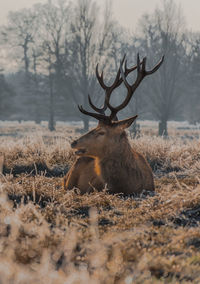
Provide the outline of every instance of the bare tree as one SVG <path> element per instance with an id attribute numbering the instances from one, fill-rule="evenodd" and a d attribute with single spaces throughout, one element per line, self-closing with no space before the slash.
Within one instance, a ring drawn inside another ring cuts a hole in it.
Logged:
<path id="1" fill-rule="evenodd" d="M 187 117 L 190 123 L 193 124 L 200 122 L 200 34 L 198 33 L 190 33 L 188 36 L 188 54 L 187 69 L 186 67 L 187 73 L 187 78 L 185 86 L 185 90 L 187 90 L 185 97 L 185 101 L 187 101 L 187 105 L 186 103 L 184 108 L 187 114 Z"/>
<path id="2" fill-rule="evenodd" d="M 31 72 L 32 67 L 32 63 L 36 66 L 35 62 L 32 62 L 33 59 L 32 54 L 32 49 L 34 48 L 39 26 L 38 15 L 37 10 L 33 7 L 29 9 L 24 9 L 14 12 L 10 12 L 8 15 L 8 22 L 6 26 L 2 27 L 1 32 L 1 37 L 3 41 L 4 49 L 7 47 L 6 55 L 11 59 L 10 67 L 12 68 L 13 63 L 17 61 L 18 70 L 23 70 L 23 92 L 19 96 L 26 96 L 25 101 L 29 102 L 28 108 L 30 113 L 32 110 L 32 105 L 34 105 L 35 101 L 31 104 L 32 99 L 32 95 L 34 91 Z"/>
<path id="3" fill-rule="evenodd" d="M 30 49 L 32 50 L 31 59 L 32 65 L 31 63 L 31 68 L 30 70 L 32 71 L 30 76 L 31 78 L 31 91 L 33 98 L 33 104 L 35 108 L 34 110 L 35 114 L 35 120 L 36 124 L 39 124 L 41 121 L 41 98 L 40 86 L 41 80 L 41 76 L 39 72 L 38 73 L 38 68 L 40 65 L 40 58 L 42 54 L 40 49 L 38 48 L 37 44 L 33 44 L 35 45 Z"/>
<path id="4" fill-rule="evenodd" d="M 92 94 L 97 91 L 95 73 L 96 64 L 100 62 L 103 67 L 108 58 L 110 47 L 112 21 L 111 14 L 111 7 L 107 5 L 104 12 L 104 21 L 100 23 L 100 11 L 95 1 L 89 0 L 77 0 L 76 4 L 73 11 L 73 18 L 71 24 L 71 36 L 66 39 L 66 43 L 67 47 L 66 52 L 66 77 L 71 86 L 70 91 L 76 105 L 78 102 L 84 106 L 88 105 L 87 104 L 88 93 Z M 89 126 L 89 118 L 82 116 L 84 124 L 84 130 L 87 131 Z"/>
<path id="5" fill-rule="evenodd" d="M 37 16 L 34 10 L 32 9 L 25 9 L 15 12 L 10 12 L 8 16 L 8 23 L 2 30 L 2 35 L 4 39 L 4 42 L 13 50 L 12 54 L 15 55 L 15 59 L 19 59 L 16 57 L 19 57 L 24 63 L 24 69 L 26 73 L 27 76 L 29 72 L 29 69 L 30 61 L 29 54 L 30 46 L 33 44 L 35 35 L 37 32 L 38 27 L 37 22 Z M 17 53 L 16 48 L 18 48 L 18 52 Z"/>
<path id="6" fill-rule="evenodd" d="M 48 78 L 49 86 L 49 128 L 51 131 L 55 129 L 55 109 L 56 103 L 55 96 L 58 97 L 59 93 L 59 86 L 61 78 L 62 68 L 62 62 L 61 57 L 64 52 L 64 46 L 65 36 L 67 28 L 68 17 L 69 13 L 68 12 L 69 6 L 68 2 L 64 1 L 50 1 L 46 4 L 40 6 L 40 11 L 42 19 L 41 22 L 41 28 L 39 36 L 42 39 L 40 43 L 42 47 L 42 57 L 44 65 L 43 64 L 43 69 L 46 69 Z M 45 70 L 42 71 L 45 72 Z"/>
<path id="7" fill-rule="evenodd" d="M 146 85 L 147 87 L 148 104 L 150 107 L 155 118 L 159 120 L 159 135 L 168 135 L 167 126 L 167 121 L 176 114 L 180 106 L 182 91 L 181 93 L 182 82 L 184 74 L 184 59 L 185 53 L 183 23 L 183 17 L 179 6 L 178 8 L 172 0 L 163 0 L 162 4 L 162 8 L 156 9 L 152 15 L 144 15 L 139 24 L 142 26 L 143 37 L 140 44 L 144 49 L 144 51 L 149 57 L 153 55 L 159 57 L 163 54 L 165 55 L 165 62 L 162 67 L 156 75 L 156 78 L 148 81 Z"/>

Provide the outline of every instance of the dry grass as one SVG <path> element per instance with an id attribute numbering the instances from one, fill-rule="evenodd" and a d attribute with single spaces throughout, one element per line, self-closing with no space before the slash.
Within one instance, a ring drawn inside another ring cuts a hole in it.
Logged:
<path id="1" fill-rule="evenodd" d="M 62 188 L 62 175 L 70 166 L 74 160 L 74 156 L 70 149 L 69 142 L 75 133 L 73 128 L 60 126 L 57 132 L 52 134 L 40 127 L 19 125 L 17 130 L 11 126 L 2 129 L 6 135 L 1 136 L 0 152 L 5 154 L 5 175 L 1 177 L 0 194 L 0 283 L 93 283 L 184 283 L 200 283 L 200 186 L 199 182 L 200 164 L 200 140 L 183 140 L 176 138 L 165 140 L 155 137 L 145 136 L 132 142 L 133 147 L 145 155 L 154 169 L 156 188 L 156 195 L 150 195 L 146 192 L 139 196 L 126 197 L 118 195 L 110 195 L 106 192 L 94 192 L 89 195 L 81 196 L 77 190 L 64 192 Z M 11 137 L 14 130 L 17 135 Z"/>

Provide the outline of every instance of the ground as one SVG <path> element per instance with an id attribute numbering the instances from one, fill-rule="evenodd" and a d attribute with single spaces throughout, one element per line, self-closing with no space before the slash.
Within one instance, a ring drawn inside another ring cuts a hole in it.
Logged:
<path id="1" fill-rule="evenodd" d="M 156 189 L 155 194 L 144 191 L 140 196 L 109 195 L 106 190 L 100 193 L 95 192 L 81 196 L 78 189 L 67 192 L 63 191 L 62 182 L 63 176 L 71 166 L 75 158 L 70 148 L 70 143 L 75 136 L 81 136 L 77 131 L 77 125 L 58 124 L 56 132 L 49 133 L 46 124 L 39 126 L 29 122 L 20 124 L 16 123 L 0 123 L 0 154 L 5 156 L 4 168 L 0 186 L 0 283 L 92 283 L 129 283 L 200 283 L 200 150 L 200 130 L 196 128 L 192 129 L 183 125 L 171 124 L 169 129 L 170 139 L 157 138 L 155 125 L 145 122 L 141 122 L 141 137 L 130 141 L 133 147 L 138 151 L 144 154 L 152 167 L 154 173 Z"/>

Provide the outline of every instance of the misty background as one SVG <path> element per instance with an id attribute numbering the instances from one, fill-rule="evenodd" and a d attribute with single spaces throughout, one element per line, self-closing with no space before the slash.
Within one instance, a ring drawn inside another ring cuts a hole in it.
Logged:
<path id="1" fill-rule="evenodd" d="M 161 0 L 159 6 L 152 11 L 141 16 L 134 31 L 131 31 L 120 24 L 113 15 L 112 2 L 107 1 L 104 5 L 99 6 L 98 1 L 88 0 L 77 0 L 72 2 L 67 0 L 50 1 L 35 4 L 29 8 L 17 10 L 8 13 L 6 23 L 0 26 L 0 120 L 32 120 L 39 124 L 42 120 L 48 121 L 49 130 L 54 130 L 56 126 L 56 121 L 82 120 L 86 132 L 88 129 L 90 117 L 82 115 L 79 111 L 77 105 L 82 105 L 85 109 L 90 110 L 88 98 L 89 93 L 96 106 L 100 107 L 104 100 L 104 91 L 98 84 L 95 73 L 96 64 L 99 63 L 99 70 L 104 72 L 104 80 L 108 85 L 112 83 L 116 76 L 120 61 L 125 53 L 127 58 L 129 67 L 135 65 L 138 51 L 141 58 L 147 55 L 147 66 L 150 70 L 165 54 L 165 61 L 158 71 L 144 80 L 138 88 L 127 108 L 121 111 L 120 118 L 124 118 L 138 114 L 140 119 L 155 120 L 159 122 L 158 135 L 167 135 L 167 121 L 172 120 L 180 121 L 185 120 L 192 124 L 200 124 L 200 33 L 189 31 L 181 7 L 171 0 Z M 126 89 L 122 86 L 114 91 L 111 100 L 113 105 L 119 104 L 126 94 Z M 127 79 L 130 83 L 134 82 L 135 74 L 130 74 Z"/>

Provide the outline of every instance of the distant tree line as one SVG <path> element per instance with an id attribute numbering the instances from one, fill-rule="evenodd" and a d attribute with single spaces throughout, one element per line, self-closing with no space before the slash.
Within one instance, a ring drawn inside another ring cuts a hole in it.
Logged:
<path id="1" fill-rule="evenodd" d="M 115 76 L 121 59 L 126 52 L 129 66 L 136 64 L 136 56 L 139 51 L 141 57 L 146 55 L 149 68 L 159 60 L 164 53 L 165 61 L 162 67 L 151 78 L 145 79 L 143 84 L 137 90 L 130 104 L 122 115 L 138 113 L 141 119 L 154 119 L 159 121 L 159 135 L 167 135 L 167 121 L 171 119 L 178 120 L 187 120 L 191 123 L 200 123 L 200 33 L 192 33 L 187 31 L 181 10 L 172 0 L 163 0 L 161 7 L 156 9 L 152 14 L 146 14 L 142 16 L 138 24 L 137 33 L 133 34 L 122 27 L 113 19 L 111 2 L 107 2 L 105 6 L 101 9 L 94 0 L 77 0 L 72 2 L 67 0 L 53 0 L 43 4 L 38 4 L 29 9 L 25 9 L 9 13 L 7 24 L 0 27 L 1 60 L 0 81 L 0 119 L 13 120 L 34 120 L 37 124 L 44 120 L 48 120 L 50 130 L 54 130 L 57 120 L 69 120 L 82 119 L 84 126 L 84 130 L 88 129 L 89 121 L 87 116 L 82 116 L 77 107 L 78 103 L 88 109 L 88 94 L 90 94 L 94 102 L 101 107 L 103 100 L 103 92 L 97 82 L 95 74 L 96 63 L 99 63 L 99 69 L 104 70 L 104 77 L 108 85 Z M 119 88 L 113 99 L 113 103 L 117 103 L 124 94 L 125 89 Z M 134 81 L 134 76 L 130 75 L 127 80 Z"/>

